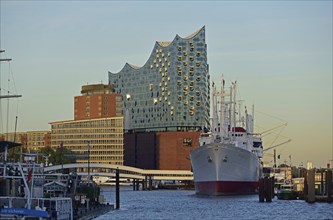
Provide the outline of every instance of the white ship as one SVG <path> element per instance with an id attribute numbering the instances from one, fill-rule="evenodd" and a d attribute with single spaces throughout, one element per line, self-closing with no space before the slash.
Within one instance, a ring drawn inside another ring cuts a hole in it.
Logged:
<path id="1" fill-rule="evenodd" d="M 217 91 L 214 82 L 212 87 L 213 115 L 212 132 L 203 133 L 200 138 L 200 146 L 192 151 L 190 155 L 193 170 L 195 190 L 197 194 L 210 195 L 250 194 L 257 192 L 259 178 L 261 174 L 261 159 L 263 150 L 260 136 L 253 133 L 253 116 L 247 113 L 246 107 L 244 116 L 241 115 L 241 111 L 237 110 L 236 99 L 236 82 L 231 84 L 229 93 L 225 93 L 224 86 L 225 82 L 222 78 L 221 87 L 221 91 Z"/>

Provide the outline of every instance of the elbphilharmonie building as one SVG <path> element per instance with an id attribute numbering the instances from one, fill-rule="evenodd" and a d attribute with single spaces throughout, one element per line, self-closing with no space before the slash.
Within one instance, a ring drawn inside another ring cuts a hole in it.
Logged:
<path id="1" fill-rule="evenodd" d="M 156 42 L 152 52 L 146 63 L 141 67 L 136 66 L 126 63 L 122 69 L 117 73 L 113 73 L 109 72 L 109 84 L 113 85 L 115 93 L 122 94 L 123 98 L 122 112 L 125 117 L 125 131 L 196 131 L 209 126 L 210 92 L 210 79 L 209 70 L 207 62 L 207 46 L 205 42 L 205 27 L 203 27 L 189 36 L 183 38 L 178 35 L 170 42 Z"/>

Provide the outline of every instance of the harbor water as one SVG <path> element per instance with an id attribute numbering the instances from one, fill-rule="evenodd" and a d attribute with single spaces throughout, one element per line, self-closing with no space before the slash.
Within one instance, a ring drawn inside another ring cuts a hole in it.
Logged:
<path id="1" fill-rule="evenodd" d="M 314 203 L 310 204 L 302 200 L 279 200 L 275 197 L 271 203 L 260 203 L 257 195 L 235 196 L 213 197 L 199 196 L 192 190 L 164 190 L 142 191 L 133 191 L 131 187 L 120 187 L 120 209 L 111 211 L 108 213 L 98 217 L 97 220 L 118 219 L 213 219 L 333 219 L 333 203 Z M 105 202 L 115 205 L 115 187 L 102 187 L 101 191 L 105 198 Z"/>

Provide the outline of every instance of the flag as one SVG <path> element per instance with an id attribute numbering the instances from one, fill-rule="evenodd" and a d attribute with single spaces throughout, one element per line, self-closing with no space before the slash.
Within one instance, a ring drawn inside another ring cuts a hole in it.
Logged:
<path id="1" fill-rule="evenodd" d="M 28 184 L 30 180 L 31 180 L 32 174 L 32 168 L 30 168 L 29 170 L 28 168 L 27 182 Z"/>

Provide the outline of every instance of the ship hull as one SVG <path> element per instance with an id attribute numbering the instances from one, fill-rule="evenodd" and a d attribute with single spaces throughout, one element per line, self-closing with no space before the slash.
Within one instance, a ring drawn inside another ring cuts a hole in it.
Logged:
<path id="1" fill-rule="evenodd" d="M 251 152 L 231 144 L 211 144 L 199 147 L 192 151 L 190 155 L 193 171 L 195 190 L 197 194 L 206 195 L 224 195 L 247 194 L 256 193 L 258 188 L 259 172 L 259 160 L 257 156 Z"/>

